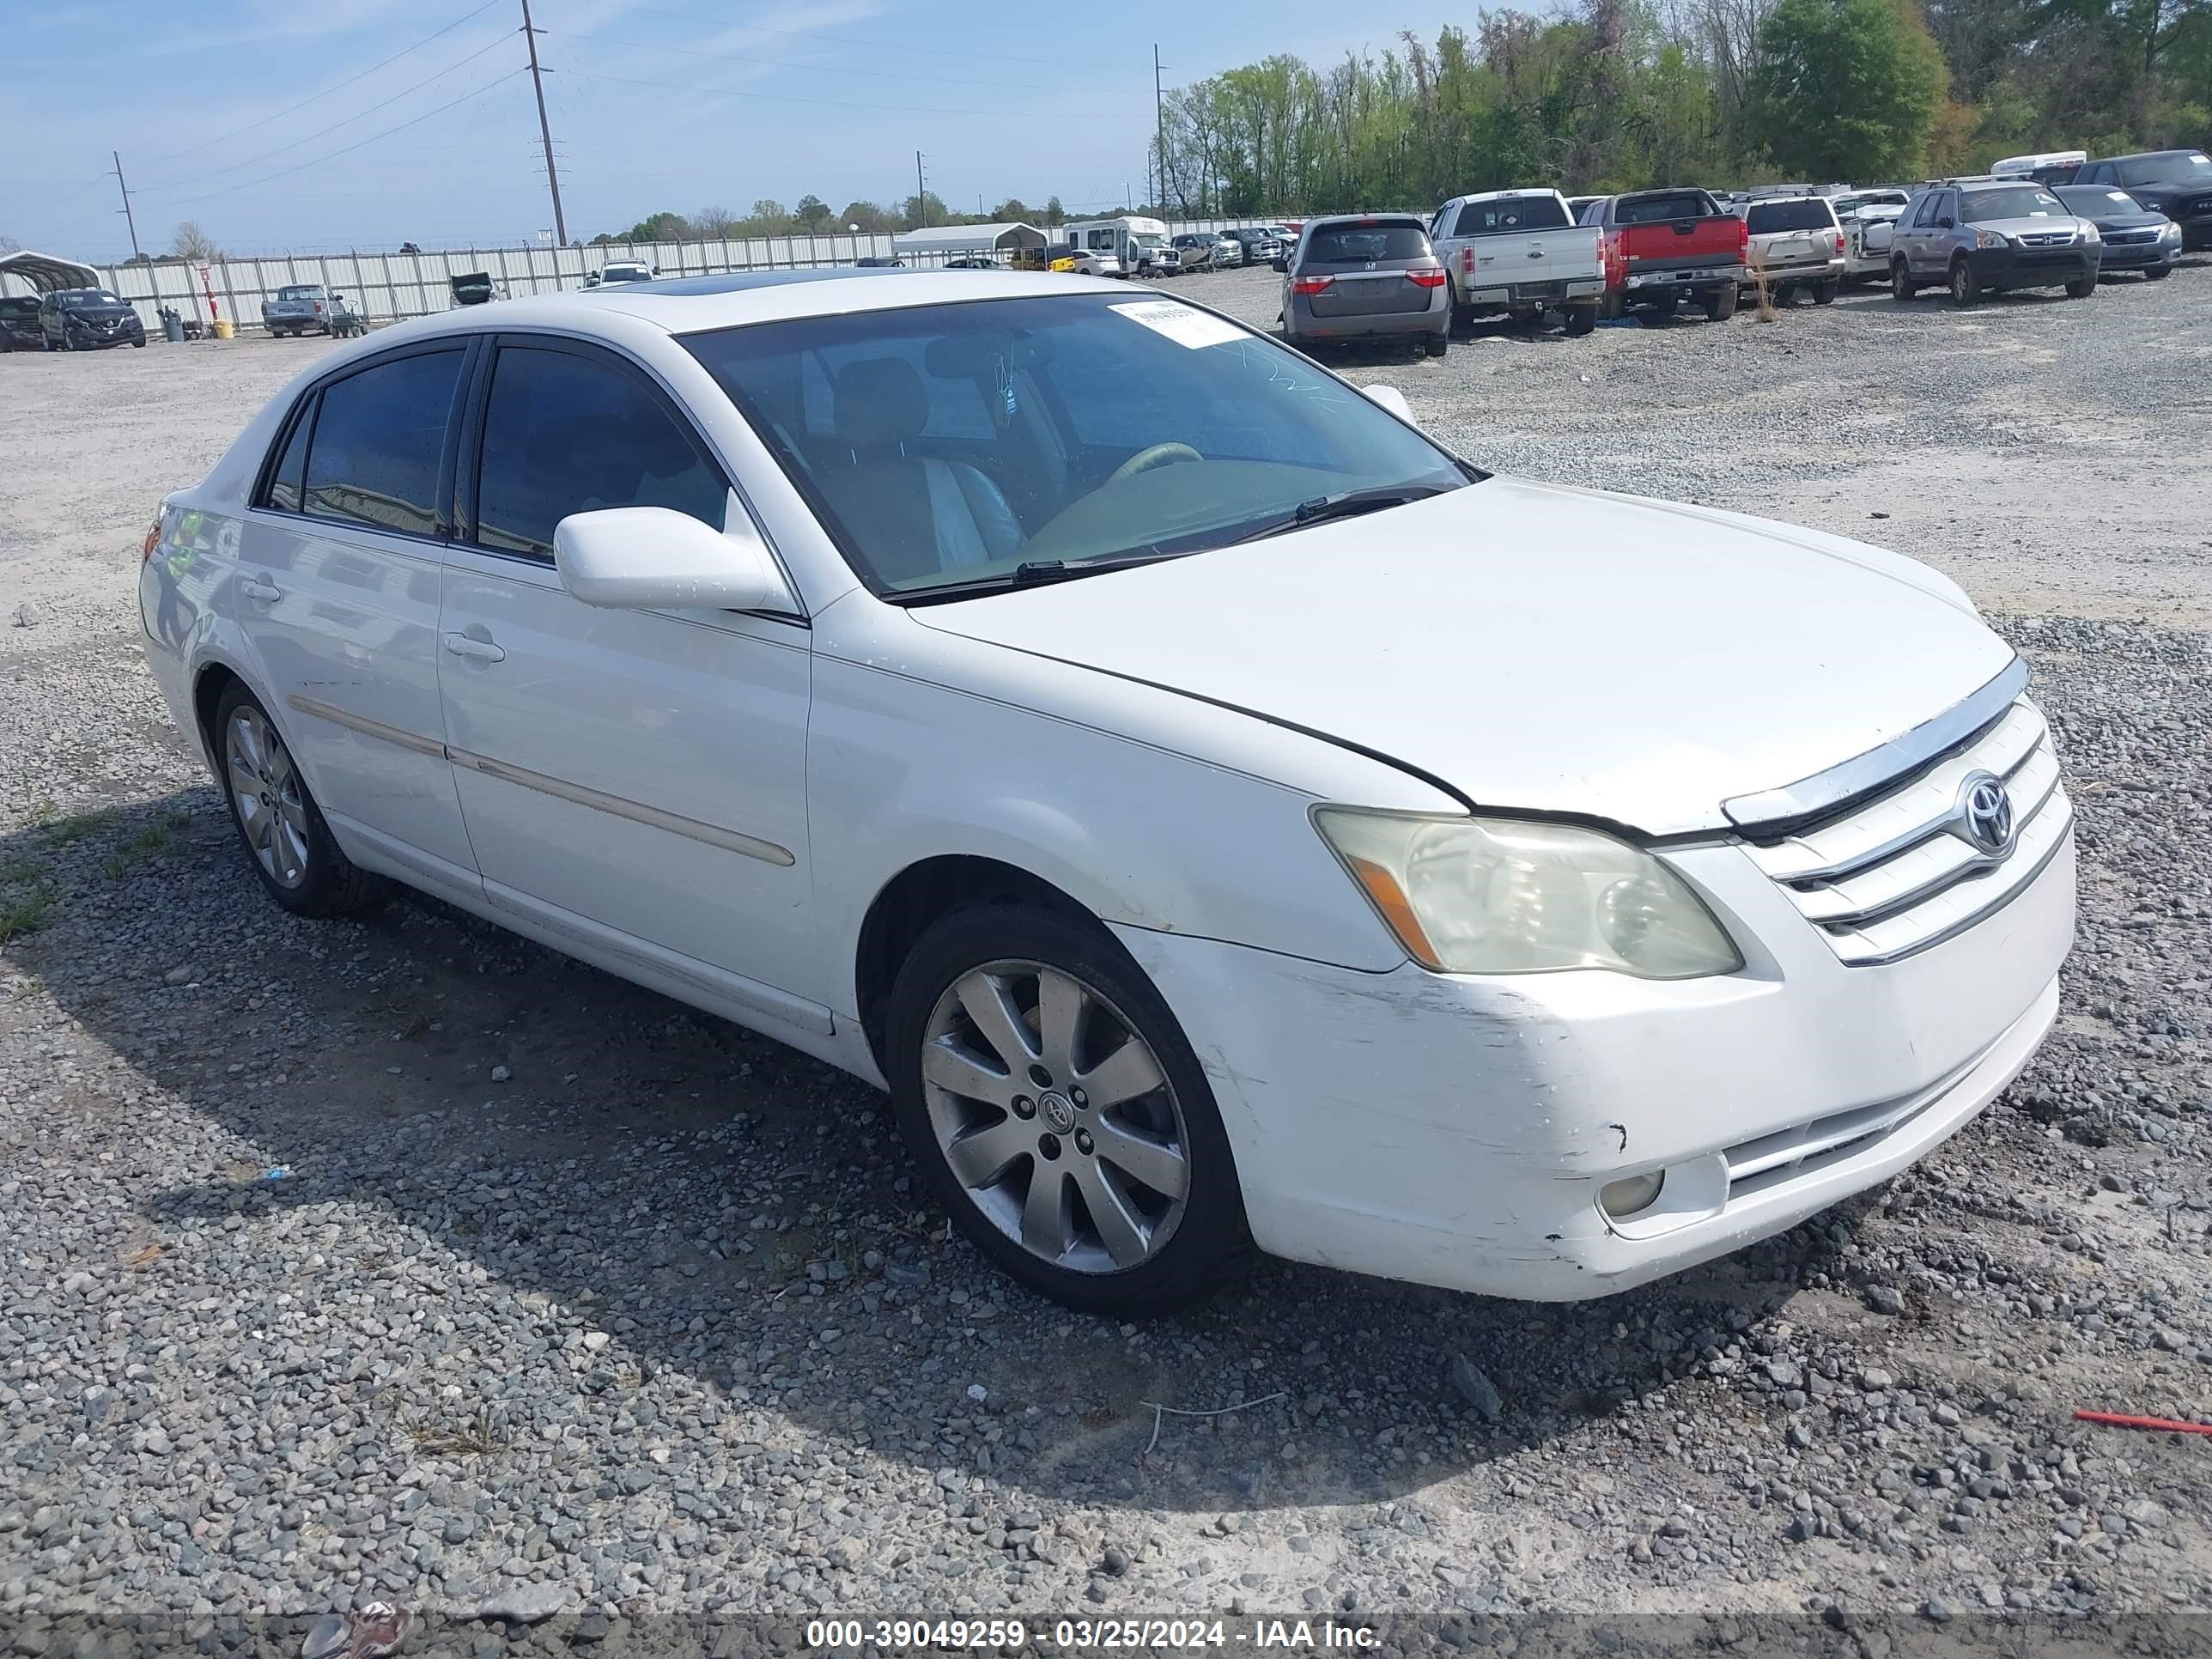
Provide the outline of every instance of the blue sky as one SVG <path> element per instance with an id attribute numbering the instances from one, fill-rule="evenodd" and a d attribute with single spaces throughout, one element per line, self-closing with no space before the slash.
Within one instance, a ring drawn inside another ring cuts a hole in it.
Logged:
<path id="1" fill-rule="evenodd" d="M 532 0 L 570 237 L 619 229 L 654 210 L 748 209 L 755 198 L 896 201 L 912 192 L 917 148 L 934 191 L 966 211 L 1012 195 L 1035 204 L 1056 192 L 1071 210 L 1141 195 L 1152 115 L 1151 51 L 1158 41 L 1170 86 L 1280 50 L 1324 61 L 1355 47 L 1383 48 L 1407 26 L 1428 37 L 1465 8 L 1398 0 L 1386 14 L 1330 0 L 1115 0 L 1109 5 L 1000 0 Z M 108 151 L 119 149 L 144 248 L 166 252 L 179 221 L 195 220 L 232 252 L 329 252 L 418 245 L 520 245 L 551 225 L 517 0 L 212 0 L 189 6 L 131 3 L 12 7 L 0 109 L 10 157 L 0 177 L 0 232 L 25 246 L 105 263 L 130 252 Z"/>

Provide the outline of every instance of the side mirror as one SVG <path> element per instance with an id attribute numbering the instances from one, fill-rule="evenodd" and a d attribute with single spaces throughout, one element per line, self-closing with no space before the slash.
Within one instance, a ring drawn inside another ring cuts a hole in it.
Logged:
<path id="1" fill-rule="evenodd" d="M 1279 256 L 1271 262 L 1273 270 L 1276 272 L 1286 274 L 1288 270 L 1287 260 L 1285 257 Z"/>
<path id="2" fill-rule="evenodd" d="M 1402 392 L 1394 386 L 1379 383 L 1359 387 L 1361 393 L 1371 401 L 1410 425 L 1417 425 L 1409 404 Z"/>
<path id="3" fill-rule="evenodd" d="M 1951 217 L 1947 216 L 1939 217 L 1936 222 L 1937 228 L 1948 230 L 1955 228 L 1955 221 Z"/>
<path id="4" fill-rule="evenodd" d="M 797 607 L 775 560 L 743 512 L 732 506 L 733 529 L 721 532 L 687 514 L 657 507 L 617 507 L 574 514 L 560 520 L 555 530 L 555 562 L 563 586 L 571 595 L 586 605 L 610 609 L 709 608 L 743 611 Z"/>

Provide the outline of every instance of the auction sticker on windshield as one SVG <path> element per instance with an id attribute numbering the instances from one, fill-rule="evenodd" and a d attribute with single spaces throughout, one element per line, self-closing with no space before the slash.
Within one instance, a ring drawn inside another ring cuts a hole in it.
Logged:
<path id="1" fill-rule="evenodd" d="M 1110 309 L 1191 349 L 1243 338 L 1246 331 L 1225 319 L 1170 300 L 1157 300 L 1115 305 Z"/>

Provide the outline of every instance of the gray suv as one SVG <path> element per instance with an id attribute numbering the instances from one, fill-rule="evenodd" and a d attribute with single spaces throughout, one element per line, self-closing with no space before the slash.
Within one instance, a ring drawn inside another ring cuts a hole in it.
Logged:
<path id="1" fill-rule="evenodd" d="M 1435 254 L 1424 221 L 1411 215 L 1379 214 L 1318 218 L 1307 221 L 1294 251 L 1279 264 L 1284 273 L 1282 318 L 1285 338 L 1295 344 L 1394 339 L 1409 342 L 1433 357 L 1446 355 L 1450 319 L 1449 289 L 1443 265 Z"/>
<path id="2" fill-rule="evenodd" d="M 1955 307 L 1971 307 L 1987 291 L 2063 286 L 2069 297 L 2086 300 L 2098 289 L 2101 240 L 2094 224 L 2077 216 L 2047 187 L 2030 180 L 1992 177 L 1939 180 L 1916 190 L 1896 222 L 1889 258 L 1893 295 L 1900 302 L 1911 300 L 1921 285 L 1945 285 Z"/>

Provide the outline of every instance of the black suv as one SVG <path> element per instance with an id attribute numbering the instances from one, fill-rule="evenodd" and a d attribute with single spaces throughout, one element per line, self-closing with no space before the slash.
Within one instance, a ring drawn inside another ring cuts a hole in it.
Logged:
<path id="1" fill-rule="evenodd" d="M 2078 185 L 2102 185 L 2124 190 L 2145 209 L 2164 215 L 2181 226 L 2184 249 L 2192 250 L 2212 246 L 2212 158 L 2202 150 L 2176 149 L 2130 155 L 2087 162 L 2071 182 Z"/>
<path id="2" fill-rule="evenodd" d="M 45 349 L 76 350 L 100 349 L 127 343 L 141 348 L 147 343 L 143 325 L 134 307 L 112 292 L 100 289 L 73 289 L 48 293 L 41 301 L 39 316 Z"/>
<path id="3" fill-rule="evenodd" d="M 42 349 L 44 342 L 39 319 L 40 302 L 37 295 L 0 296 L 0 353 L 21 349 Z"/>

